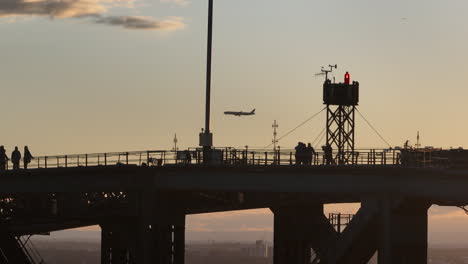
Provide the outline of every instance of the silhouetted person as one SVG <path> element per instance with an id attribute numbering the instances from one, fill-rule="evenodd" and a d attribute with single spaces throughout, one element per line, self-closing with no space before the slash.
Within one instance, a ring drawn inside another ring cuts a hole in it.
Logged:
<path id="1" fill-rule="evenodd" d="M 307 145 L 304 143 L 302 143 L 302 163 L 303 165 L 307 165 L 308 160 Z"/>
<path id="2" fill-rule="evenodd" d="M 191 164 L 191 154 L 189 150 L 186 150 L 185 152 L 186 158 L 186 162 L 187 164 Z"/>
<path id="3" fill-rule="evenodd" d="M 24 155 L 23 159 L 24 165 L 24 169 L 27 169 L 28 165 L 31 161 L 33 158 L 34 160 L 34 158 L 30 152 L 28 146 L 25 146 L 24 149 Z"/>
<path id="4" fill-rule="evenodd" d="M 306 164 L 307 154 L 307 148 L 305 144 L 301 142 L 299 142 L 297 146 L 295 148 L 296 152 L 295 153 L 296 165 L 301 165 L 301 164 L 305 165 Z"/>
<path id="5" fill-rule="evenodd" d="M 21 154 L 17 147 L 14 148 L 16 149 L 12 152 L 11 157 L 11 158 L 13 165 L 13 170 L 18 170 L 20 167 Z"/>
<path id="6" fill-rule="evenodd" d="M 334 163 L 333 160 L 333 153 L 332 155 L 333 150 L 330 144 L 327 143 L 326 145 L 322 147 L 323 150 L 325 154 L 326 165 L 332 165 Z"/>
<path id="7" fill-rule="evenodd" d="M 313 158 L 316 153 L 314 149 L 311 144 L 312 143 L 308 143 L 307 148 L 307 165 L 312 165 L 313 163 Z"/>
<path id="8" fill-rule="evenodd" d="M 0 146 L 0 171 L 2 171 L 6 170 L 6 166 L 9 159 L 7 156 L 6 151 L 4 147 L 5 146 Z"/>
<path id="9" fill-rule="evenodd" d="M 298 144 L 295 148 L 295 164 L 298 165 L 300 164 L 300 154 L 301 142 L 298 142 Z"/>

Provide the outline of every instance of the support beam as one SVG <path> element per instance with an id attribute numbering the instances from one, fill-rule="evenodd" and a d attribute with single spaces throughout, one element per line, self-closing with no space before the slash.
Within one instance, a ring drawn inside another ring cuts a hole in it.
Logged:
<path id="1" fill-rule="evenodd" d="M 4 263 L 27 264 L 31 264 L 29 259 L 24 250 L 18 242 L 13 235 L 0 233 L 0 263 Z"/>
<path id="2" fill-rule="evenodd" d="M 379 202 L 366 201 L 361 204 L 361 207 L 348 225 L 340 235 L 334 246 L 331 246 L 332 250 L 329 251 L 329 263 L 334 264 L 366 264 L 372 257 L 378 248 L 379 236 L 379 222 L 380 218 L 379 209 Z"/>
<path id="3" fill-rule="evenodd" d="M 24 244 L 20 241 L 13 235 L 8 227 L 2 223 L 0 226 L 0 263 L 31 264 L 31 260 L 26 249 L 25 250 Z"/>
<path id="4" fill-rule="evenodd" d="M 271 209 L 274 214 L 274 264 L 309 264 L 315 259 L 320 259 L 322 264 L 326 262 L 326 257 L 327 247 L 332 240 L 336 239 L 336 234 L 333 228 L 327 220 L 323 213 L 323 204 L 318 204 L 313 206 L 281 207 Z"/>
<path id="5" fill-rule="evenodd" d="M 428 226 L 427 211 L 430 205 L 426 203 L 410 201 L 406 201 L 396 208 L 392 204 L 390 200 L 385 200 L 382 204 L 382 234 L 378 257 L 378 264 L 404 264 L 408 263 L 415 264 L 427 264 L 427 250 L 428 244 L 427 240 Z"/>

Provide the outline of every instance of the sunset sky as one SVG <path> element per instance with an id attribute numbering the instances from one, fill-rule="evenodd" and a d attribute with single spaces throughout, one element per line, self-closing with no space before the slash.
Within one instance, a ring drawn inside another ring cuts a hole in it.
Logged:
<path id="1" fill-rule="evenodd" d="M 273 119 L 278 121 L 280 136 L 323 108 L 321 84 L 324 78 L 314 76 L 322 66 L 333 63 L 339 66 L 335 76 L 339 81 L 346 70 L 361 84 L 360 110 L 394 147 L 402 144 L 407 138 L 414 142 L 419 130 L 423 146 L 448 147 L 468 146 L 468 128 L 466 102 L 468 95 L 468 15 L 468 0 L 393 0 L 332 0 L 326 1 L 304 0 L 215 0 L 213 67 L 213 102 L 212 127 L 216 146 L 237 146 L 266 147 L 271 141 Z M 0 143 L 10 151 L 16 146 L 29 145 L 33 155 L 160 149 L 171 149 L 173 135 L 177 133 L 181 147 L 197 146 L 199 133 L 204 121 L 204 107 L 207 0 L 194 0 L 0 0 L 0 65 L 3 123 Z M 298 141 L 312 142 L 324 127 L 323 114 L 280 142 L 282 147 L 291 147 Z M 358 147 L 385 147 L 383 143 L 359 117 L 356 134 Z M 438 218 L 430 218 L 442 227 L 451 219 L 460 219 L 465 216 L 453 211 L 437 212 Z M 248 111 L 257 108 L 257 115 L 246 118 L 223 116 L 225 110 Z M 252 211 L 244 215 L 228 213 L 227 217 L 243 217 L 247 223 Z M 194 229 L 205 216 L 192 217 L 191 224 Z M 265 211 L 255 211 L 260 215 L 265 215 Z"/>

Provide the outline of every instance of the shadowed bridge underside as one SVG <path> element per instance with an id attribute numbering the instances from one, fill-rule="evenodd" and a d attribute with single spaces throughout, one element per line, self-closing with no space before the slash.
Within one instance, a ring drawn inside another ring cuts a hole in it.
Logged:
<path id="1" fill-rule="evenodd" d="M 90 225 L 100 225 L 102 229 L 102 263 L 184 263 L 185 216 L 191 214 L 260 208 L 271 208 L 275 221 L 275 264 L 286 263 L 344 263 L 365 263 L 378 251 L 380 263 L 427 263 L 427 209 L 433 204 L 452 206 L 463 206 L 468 204 L 468 171 L 430 168 L 410 168 L 390 166 L 318 166 L 314 167 L 280 166 L 261 167 L 253 166 L 209 167 L 198 165 L 147 167 L 127 165 L 22 170 L 4 172 L 0 178 L 1 208 L 0 215 L 11 236 L 34 234 Z M 346 203 L 360 202 L 362 207 L 344 230 L 337 231 L 323 214 L 323 205 L 330 203 Z"/>

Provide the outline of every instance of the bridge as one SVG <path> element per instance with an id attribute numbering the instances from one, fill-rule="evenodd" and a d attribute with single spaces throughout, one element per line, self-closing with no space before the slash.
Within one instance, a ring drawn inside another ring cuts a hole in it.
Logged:
<path id="1" fill-rule="evenodd" d="M 350 79 L 350 74 L 346 73 L 344 83 L 333 83 L 327 76 L 338 65 L 330 65 L 330 69 L 324 69 L 323 100 L 326 112 L 326 126 L 322 135 L 325 139 L 324 152 L 311 152 L 305 162 L 297 151 L 277 148 L 276 130 L 272 149 L 257 150 L 213 147 L 213 136 L 210 129 L 213 0 L 209 0 L 205 127 L 200 136 L 200 148 L 177 151 L 158 150 L 114 153 L 101 153 L 36 157 L 27 169 L 0 171 L 0 263 L 22 264 L 43 263 L 28 242 L 31 235 L 94 225 L 101 226 L 101 264 L 183 264 L 185 245 L 185 217 L 192 214 L 263 208 L 270 208 L 274 216 L 274 264 L 366 264 L 377 252 L 379 264 L 427 264 L 428 208 L 433 205 L 465 207 L 468 203 L 468 154 L 463 150 L 449 150 L 417 148 L 355 149 L 355 115 L 359 99 L 359 83 Z M 341 216 L 328 218 L 323 211 L 324 205 L 333 203 L 360 203 L 361 207 L 354 216 L 346 216 L 346 228 L 340 228 Z"/>
<path id="2" fill-rule="evenodd" d="M 262 208 L 270 208 L 274 215 L 274 263 L 367 263 L 376 252 L 380 263 L 427 263 L 427 209 L 434 204 L 445 206 L 463 206 L 468 204 L 468 171 L 454 157 L 463 157 L 465 152 L 461 150 L 392 149 L 378 150 L 356 150 L 351 155 L 353 163 L 344 165 L 327 164 L 325 153 L 315 153 L 311 165 L 297 165 L 294 150 L 281 150 L 274 151 L 226 148 L 214 149 L 213 161 L 209 164 L 203 162 L 203 149 L 194 149 L 180 151 L 148 151 L 70 155 L 36 157 L 28 170 L 4 170 L 0 175 L 1 256 L 5 263 L 33 263 L 21 241 L 33 234 L 41 234 L 66 229 L 97 225 L 101 226 L 102 250 L 101 263 L 168 263 L 184 264 L 185 234 L 185 216 L 193 214 Z M 324 214 L 323 205 L 332 203 L 361 203 L 361 207 L 344 229 L 337 228 Z"/>

